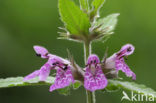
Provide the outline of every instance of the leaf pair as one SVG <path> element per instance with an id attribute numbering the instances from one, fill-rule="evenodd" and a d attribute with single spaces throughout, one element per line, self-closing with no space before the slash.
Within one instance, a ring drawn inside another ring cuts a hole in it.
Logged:
<path id="1" fill-rule="evenodd" d="M 133 91 L 140 94 L 149 95 L 147 96 L 153 95 L 156 101 L 156 91 L 152 90 L 154 89 L 149 88 L 144 85 L 142 85 L 132 82 L 127 82 L 115 80 L 108 80 L 108 84 L 106 88 L 104 88 L 108 91 L 115 91 L 119 88 L 125 89 L 126 90 Z M 27 82 L 23 82 L 23 77 L 16 77 L 12 78 L 0 79 L 0 88 L 16 87 L 24 86 L 43 85 L 48 85 L 48 86 L 54 83 L 55 78 L 53 77 L 48 77 L 46 81 L 44 82 L 40 82 L 39 79 L 35 78 L 31 80 L 30 80 Z M 58 92 L 64 95 L 68 95 L 70 91 L 70 85 L 69 87 L 58 90 Z M 82 85 L 78 82 L 77 81 L 74 85 L 73 83 L 73 89 L 77 89 Z"/>
<path id="2" fill-rule="evenodd" d="M 105 36 L 104 34 L 110 34 L 115 28 L 116 23 L 117 25 L 117 18 L 119 14 L 112 14 L 104 18 L 97 20 L 96 21 L 96 17 L 99 15 L 99 11 L 103 4 L 104 4 L 105 0 L 93 0 L 92 4 L 92 8 L 90 9 L 89 5 L 88 0 L 79 0 L 80 2 L 80 8 L 71 0 L 59 0 L 59 12 L 62 20 L 65 26 L 65 29 L 66 33 L 62 33 L 61 32 L 62 36 L 61 38 L 66 39 L 71 39 L 79 41 L 90 40 L 90 41 L 98 39 Z"/>

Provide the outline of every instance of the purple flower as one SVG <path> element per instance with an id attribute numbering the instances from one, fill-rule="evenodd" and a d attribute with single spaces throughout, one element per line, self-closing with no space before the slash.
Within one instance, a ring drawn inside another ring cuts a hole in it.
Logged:
<path id="1" fill-rule="evenodd" d="M 50 91 L 52 92 L 53 90 L 63 88 L 70 85 L 70 84 L 75 82 L 73 76 L 72 77 L 72 72 L 70 68 L 70 66 L 64 65 L 63 67 L 59 66 L 61 67 L 58 67 L 56 77 L 54 84 L 50 87 Z"/>
<path id="2" fill-rule="evenodd" d="M 106 58 L 105 67 L 107 69 L 111 69 L 115 68 L 117 73 L 118 73 L 119 69 L 120 70 L 125 73 L 128 77 L 132 77 L 133 80 L 136 80 L 136 76 L 135 73 L 133 73 L 126 63 L 125 64 L 124 57 L 128 57 L 127 56 L 132 54 L 133 53 L 135 48 L 134 47 L 134 46 L 130 44 L 127 44 L 123 46 L 120 51 L 114 54 L 110 57 L 107 59 Z"/>
<path id="3" fill-rule="evenodd" d="M 50 74 L 50 70 L 55 69 L 57 71 L 55 80 L 54 84 L 50 87 L 50 91 L 52 91 L 56 89 L 63 88 L 69 85 L 71 84 L 69 83 L 74 83 L 74 79 L 72 75 L 71 66 L 69 61 L 60 57 L 59 57 L 55 55 L 49 54 L 49 52 L 44 48 L 40 46 L 34 46 L 34 50 L 36 51 L 38 57 L 39 55 L 41 58 L 45 58 L 49 60 L 42 66 L 40 70 L 37 70 L 30 74 L 25 77 L 24 80 L 25 81 L 32 79 L 38 76 L 40 81 L 45 81 L 49 75 Z"/>
<path id="4" fill-rule="evenodd" d="M 104 89 L 107 85 L 107 80 L 104 74 L 103 73 L 100 63 L 100 61 L 98 57 L 99 56 L 94 55 L 90 55 L 88 59 L 87 65 L 85 73 L 84 82 L 84 86 L 87 90 L 92 91 L 98 90 L 100 89 Z"/>
<path id="5" fill-rule="evenodd" d="M 57 70 L 56 76 L 54 84 L 50 87 L 50 91 L 54 91 L 52 90 L 63 88 L 70 85 L 70 84 L 75 82 L 73 77 L 72 75 L 71 66 L 69 62 L 69 61 L 66 60 L 59 57 L 56 57 L 56 56 L 50 60 L 52 62 L 53 68 Z"/>
<path id="6" fill-rule="evenodd" d="M 37 70 L 30 74 L 25 77 L 24 80 L 25 81 L 32 79 L 38 76 L 40 81 L 45 81 L 48 76 L 49 76 L 51 68 L 51 64 L 49 63 L 49 59 L 48 62 L 45 63 L 40 69 L 41 70 Z M 47 51 L 44 47 L 38 46 L 34 46 L 34 50 L 36 51 L 36 55 L 41 57 L 42 58 L 47 58 L 48 59 L 49 58 L 48 53 L 49 55 L 48 51 L 48 49 Z"/>
<path id="7" fill-rule="evenodd" d="M 36 52 L 36 55 L 42 58 L 49 58 L 48 55 L 49 54 L 48 50 L 43 47 L 39 46 L 35 46 L 33 47 Z"/>
<path id="8" fill-rule="evenodd" d="M 38 76 L 40 81 L 45 81 L 48 76 L 49 76 L 51 67 L 48 63 L 47 63 L 43 65 L 40 70 L 37 70 L 30 74 L 23 78 L 25 79 L 22 81 L 27 81 L 34 78 Z"/>

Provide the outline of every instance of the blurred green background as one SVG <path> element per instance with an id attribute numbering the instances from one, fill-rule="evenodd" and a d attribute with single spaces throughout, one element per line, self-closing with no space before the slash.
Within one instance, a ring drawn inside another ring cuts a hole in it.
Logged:
<path id="1" fill-rule="evenodd" d="M 75 42 L 64 40 L 57 40 L 58 34 L 58 27 L 63 25 L 59 17 L 57 5 L 57 0 L 0 0 L 0 78 L 13 77 L 20 76 L 24 76 L 30 73 L 39 68 L 44 64 L 45 60 L 36 57 L 33 49 L 33 45 L 41 45 L 46 47 L 51 53 L 56 54 L 63 57 L 67 57 L 66 49 L 68 48 L 72 53 L 77 63 L 82 66 L 84 65 L 83 60 L 83 45 Z M 137 83 L 145 84 L 149 87 L 156 89 L 156 74 L 155 76 L 156 70 L 156 46 L 155 48 L 156 42 L 156 0 L 107 0 L 100 12 L 102 17 L 112 13 L 120 13 L 118 24 L 115 30 L 114 34 L 107 42 L 103 43 L 97 42 L 93 44 L 93 53 L 96 53 L 101 59 L 103 55 L 106 47 L 109 47 L 109 56 L 120 49 L 121 46 L 127 43 L 132 43 L 136 48 L 135 53 L 129 57 L 127 62 L 131 68 L 137 75 Z M 56 91 L 52 92 L 53 93 L 48 92 L 49 86 L 38 86 L 36 87 L 20 87 L 4 89 L 0 89 L 0 102 L 5 103 L 85 103 L 85 92 L 83 86 L 78 90 L 71 92 L 71 95 L 65 96 L 59 95 Z M 121 103 L 122 90 L 115 93 L 97 93 L 97 103 Z M 131 79 L 123 78 L 127 80 L 131 81 Z M 124 77 L 123 73 L 119 73 Z M 74 0 L 77 2 L 79 0 Z M 123 101 L 124 103 L 128 101 Z"/>

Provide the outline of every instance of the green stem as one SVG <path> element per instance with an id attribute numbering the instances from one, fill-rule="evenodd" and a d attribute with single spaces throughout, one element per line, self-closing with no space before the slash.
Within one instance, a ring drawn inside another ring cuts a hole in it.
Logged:
<path id="1" fill-rule="evenodd" d="M 84 45 L 84 59 L 86 64 L 87 62 L 87 60 L 89 56 L 91 53 L 91 43 L 89 42 L 85 42 Z M 87 99 L 87 103 L 95 103 L 96 102 L 95 99 L 95 93 L 93 92 L 89 92 L 91 91 L 86 90 Z"/>
<path id="2" fill-rule="evenodd" d="M 87 99 L 87 103 L 96 103 L 95 94 L 95 92 L 91 92 L 86 90 Z"/>
<path id="3" fill-rule="evenodd" d="M 91 44 L 89 42 L 85 42 L 84 45 L 84 59 L 86 64 L 87 62 L 87 60 L 88 58 L 91 53 Z"/>

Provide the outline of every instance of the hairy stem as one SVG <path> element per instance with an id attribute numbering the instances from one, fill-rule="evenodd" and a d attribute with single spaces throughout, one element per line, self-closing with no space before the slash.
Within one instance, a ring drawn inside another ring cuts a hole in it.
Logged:
<path id="1" fill-rule="evenodd" d="M 85 42 L 84 45 L 84 59 L 86 64 L 87 62 L 87 60 L 89 56 L 91 53 L 91 43 L 87 42 Z"/>
<path id="2" fill-rule="evenodd" d="M 87 62 L 87 60 L 89 56 L 91 53 L 91 43 L 89 42 L 85 42 L 84 45 L 84 59 L 86 64 Z M 96 102 L 95 99 L 95 93 L 93 92 L 89 92 L 91 91 L 86 90 L 87 99 L 87 103 L 95 103 Z"/>

